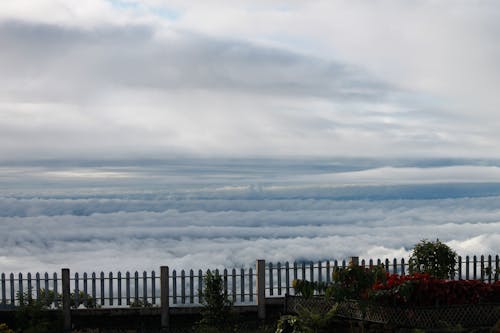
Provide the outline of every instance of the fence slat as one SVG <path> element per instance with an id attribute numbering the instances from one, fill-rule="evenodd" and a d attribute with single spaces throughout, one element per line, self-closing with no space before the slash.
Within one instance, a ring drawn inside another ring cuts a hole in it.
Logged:
<path id="1" fill-rule="evenodd" d="M 181 303 L 184 304 L 185 304 L 186 299 L 185 286 L 185 271 L 183 270 L 181 270 Z"/>
<path id="2" fill-rule="evenodd" d="M 79 275 L 77 271 L 74 275 L 74 297 L 75 307 L 78 307 L 79 303 Z"/>
<path id="3" fill-rule="evenodd" d="M 309 265 L 309 269 L 310 281 L 313 282 L 314 282 L 314 263 L 311 261 Z"/>
<path id="4" fill-rule="evenodd" d="M 241 302 L 245 302 L 245 271 L 242 267 L 240 270 L 240 300 Z"/>
<path id="5" fill-rule="evenodd" d="M 32 292 L 33 288 L 32 287 L 32 283 L 31 278 L 32 280 L 31 273 L 28 273 L 27 276 L 27 285 L 28 297 L 28 301 L 31 301 L 32 299 Z M 38 300 L 38 297 L 37 298 Z"/>
<path id="6" fill-rule="evenodd" d="M 298 274 L 297 270 L 298 272 L 297 262 L 294 262 L 293 265 L 293 280 L 297 280 L 298 278 Z"/>
<path id="7" fill-rule="evenodd" d="M 105 277 L 104 272 L 101 271 L 100 276 L 100 293 L 101 305 L 105 305 Z"/>
<path id="8" fill-rule="evenodd" d="M 269 284 L 269 295 L 272 296 L 273 294 L 273 265 L 274 264 L 270 263 L 268 265 Z"/>
<path id="9" fill-rule="evenodd" d="M 483 283 L 484 282 L 485 274 L 485 268 L 484 259 L 484 255 L 481 255 L 480 260 L 480 279 Z"/>
<path id="10" fill-rule="evenodd" d="M 1 301 L 4 306 L 7 302 L 6 299 L 6 284 L 5 273 L 2 273 L 1 276 L 1 289 L 2 295 Z"/>
<path id="11" fill-rule="evenodd" d="M 53 282 L 54 294 L 53 299 L 54 305 L 57 309 L 58 305 L 58 286 L 57 273 L 53 273 Z"/>
<path id="12" fill-rule="evenodd" d="M 406 275 L 405 268 L 405 260 L 403 257 L 401 260 L 401 275 L 404 275 L 402 276 Z"/>
<path id="13" fill-rule="evenodd" d="M 92 298 L 94 303 L 93 305 L 97 306 L 97 299 L 96 282 L 96 274 L 94 271 L 92 274 Z"/>
<path id="14" fill-rule="evenodd" d="M 151 298 L 152 304 L 156 304 L 156 279 L 155 272 L 154 269 L 151 273 L 151 289 L 152 293 Z"/>
<path id="15" fill-rule="evenodd" d="M 128 270 L 126 273 L 126 305 L 130 305 L 131 304 L 130 299 L 130 280 L 130 273 Z"/>
<path id="16" fill-rule="evenodd" d="M 488 283 L 491 283 L 492 281 L 492 276 L 493 270 L 492 263 L 492 259 L 491 255 L 488 255 Z"/>
<path id="17" fill-rule="evenodd" d="M 49 289 L 49 276 L 48 272 L 45 272 L 44 275 L 44 281 L 45 289 L 48 293 Z M 47 296 L 46 303 L 47 306 L 50 305 L 50 301 Z"/>
<path id="18" fill-rule="evenodd" d="M 397 265 L 397 259 L 395 258 L 393 258 L 393 272 L 394 274 L 398 274 Z"/>
<path id="19" fill-rule="evenodd" d="M 285 276 L 286 294 L 289 295 L 290 293 L 290 269 L 288 260 L 285 264 Z"/>
<path id="20" fill-rule="evenodd" d="M 301 266 L 302 280 L 306 280 L 306 263 L 303 261 Z"/>
<path id="21" fill-rule="evenodd" d="M 232 300 L 234 304 L 236 302 L 237 292 L 236 287 L 237 283 L 236 276 L 236 270 L 234 267 L 232 270 L 232 275 L 231 279 L 232 285 Z"/>
<path id="22" fill-rule="evenodd" d="M 117 274 L 117 302 L 120 307 L 122 304 L 122 275 L 120 271 Z"/>
<path id="23" fill-rule="evenodd" d="M 19 273 L 18 276 L 18 292 L 20 296 L 21 297 L 22 297 L 25 302 L 27 300 L 24 300 L 24 296 L 23 283 L 23 278 L 22 273 Z"/>
<path id="24" fill-rule="evenodd" d="M 176 270 L 173 270 L 172 273 L 172 292 L 173 304 L 177 304 L 177 275 Z"/>
<path id="25" fill-rule="evenodd" d="M 35 280 L 36 296 L 37 300 L 40 299 L 41 288 L 40 283 L 40 274 L 38 271 L 35 275 Z M 46 295 L 47 295 L 46 291 L 45 294 Z"/>
<path id="26" fill-rule="evenodd" d="M 373 259 L 369 259 L 369 267 L 370 269 L 373 268 Z"/>
<path id="27" fill-rule="evenodd" d="M 83 277 L 83 295 L 84 301 L 83 303 L 85 307 L 88 307 L 89 305 L 88 292 L 88 277 L 86 272 L 84 272 Z"/>
<path id="28" fill-rule="evenodd" d="M 223 271 L 223 277 L 224 291 L 224 295 L 228 296 L 228 272 L 226 268 Z"/>
<path id="29" fill-rule="evenodd" d="M 190 285 L 189 298 L 190 304 L 193 304 L 194 302 L 194 273 L 192 269 L 191 268 L 189 275 L 189 287 Z"/>
<path id="30" fill-rule="evenodd" d="M 139 304 L 139 275 L 138 271 L 135 271 L 134 274 L 134 302 L 137 307 Z"/>
<path id="31" fill-rule="evenodd" d="M 475 281 L 477 278 L 477 258 L 474 254 L 473 259 L 473 275 Z"/>
<path id="32" fill-rule="evenodd" d="M 320 261 L 318 261 L 318 282 L 322 282 L 323 278 L 322 280 L 322 262 Z"/>
<path id="33" fill-rule="evenodd" d="M 276 269 L 277 271 L 277 281 L 278 287 L 277 285 L 278 291 L 278 295 L 281 295 L 282 293 L 282 289 L 281 272 L 281 263 L 278 262 L 277 265 Z"/>
<path id="34" fill-rule="evenodd" d="M 200 304 L 203 303 L 203 273 L 201 269 L 199 270 L 198 271 L 198 301 Z"/>
<path id="35" fill-rule="evenodd" d="M 329 259 L 326 263 L 326 280 L 328 284 L 331 280 L 331 264 Z"/>
<path id="36" fill-rule="evenodd" d="M 469 280 L 470 274 L 470 260 L 468 254 L 466 257 L 466 277 L 465 275 L 466 280 Z"/>
<path id="37" fill-rule="evenodd" d="M 462 257 L 460 256 L 459 255 L 457 259 L 458 263 L 458 280 L 462 280 Z"/>
<path id="38" fill-rule="evenodd" d="M 251 268 L 249 268 L 249 274 L 248 272 L 249 280 L 249 298 L 250 302 L 253 302 L 254 297 L 253 280 L 253 269 Z"/>
<path id="39" fill-rule="evenodd" d="M 148 298 L 147 281 L 147 272 L 145 271 L 143 271 L 143 305 L 146 306 L 147 306 L 148 302 Z"/>
<path id="40" fill-rule="evenodd" d="M 114 302 L 113 287 L 113 274 L 111 271 L 109 274 L 109 305 L 112 306 Z"/>
<path id="41" fill-rule="evenodd" d="M 10 275 L 10 304 L 15 304 L 15 288 L 14 283 L 15 285 L 14 279 L 14 275 L 12 272 Z"/>

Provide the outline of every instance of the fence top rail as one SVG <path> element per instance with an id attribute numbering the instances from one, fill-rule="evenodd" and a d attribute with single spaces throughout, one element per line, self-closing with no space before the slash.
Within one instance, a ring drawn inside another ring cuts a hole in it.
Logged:
<path id="1" fill-rule="evenodd" d="M 304 266 L 307 270 L 312 266 L 314 269 L 332 267 L 340 267 L 349 265 L 350 258 L 344 259 L 299 260 L 295 261 L 282 261 L 276 262 L 266 261 L 265 270 L 287 269 L 302 269 Z M 160 269 L 155 270 L 129 270 L 107 271 L 71 271 L 71 279 L 75 280 L 75 273 L 81 280 L 86 274 L 89 279 L 94 276 L 100 279 L 103 274 L 105 279 L 109 279 L 110 273 L 113 279 L 117 279 L 119 273 L 123 279 L 129 275 L 133 279 L 137 273 L 139 278 L 143 278 L 145 272 L 147 278 L 160 277 Z M 215 274 L 218 271 L 222 276 L 226 270 L 228 275 L 232 275 L 234 270 L 237 276 L 241 276 L 241 271 L 256 273 L 256 265 L 242 267 L 232 267 L 209 269 L 205 269 L 179 268 L 169 267 L 170 276 L 175 272 L 176 276 L 181 276 L 183 270 L 186 277 L 191 276 L 191 271 L 193 277 L 205 276 L 208 270 Z M 21 276 L 23 280 L 27 280 L 30 273 L 32 280 L 40 279 L 41 280 L 61 280 L 61 271 L 55 272 L 24 272 L 0 272 L 0 279 L 19 281 Z M 473 265 L 488 264 L 498 267 L 500 261 L 499 254 L 483 254 L 481 255 L 462 255 L 457 257 L 457 265 Z M 367 266 L 371 263 L 376 266 L 379 262 L 384 265 L 388 262 L 391 267 L 395 261 L 398 266 L 408 266 L 410 261 L 408 257 L 401 257 L 397 258 L 357 258 L 359 266 L 363 263 Z"/>

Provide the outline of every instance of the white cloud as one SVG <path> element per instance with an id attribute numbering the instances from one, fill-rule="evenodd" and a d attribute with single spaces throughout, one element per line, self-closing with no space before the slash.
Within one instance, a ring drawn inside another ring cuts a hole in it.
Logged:
<path id="1" fill-rule="evenodd" d="M 0 243 L 2 271 L 57 271 L 63 266 L 69 266 L 74 271 L 155 269 L 163 263 L 176 268 L 199 268 L 250 265 L 258 258 L 275 261 L 342 259 L 352 255 L 368 258 L 407 256 L 413 245 L 422 239 L 439 239 L 448 243 L 462 255 L 498 253 L 500 219 L 499 188 L 493 183 L 462 183 L 432 184 L 443 172 L 462 175 L 464 181 L 485 180 L 476 168 L 495 177 L 495 168 L 482 167 L 408 168 L 394 169 L 396 185 L 391 185 L 377 169 L 335 173 L 336 181 L 328 171 L 321 177 L 317 175 L 325 172 L 325 162 L 298 164 L 271 161 L 239 162 L 219 165 L 200 160 L 197 166 L 192 161 L 182 167 L 165 164 L 143 167 L 95 167 L 96 174 L 121 170 L 129 173 L 126 183 L 116 187 L 122 179 L 80 178 L 80 171 L 63 172 L 68 166 L 51 167 L 56 171 L 47 178 L 45 168 L 20 169 L 28 176 L 27 184 L 37 184 L 35 180 L 53 181 L 52 185 L 25 190 L 22 182 L 0 197 Z M 379 186 L 345 186 L 356 176 L 370 175 L 369 182 L 377 175 Z M 5 167 L 4 178 L 13 177 L 15 167 Z M 344 171 L 350 164 L 332 166 Z M 143 172 L 153 177 L 150 184 Z M 153 183 L 163 184 L 167 186 L 149 187 Z M 433 164 L 429 161 L 415 164 Z M 415 184 L 404 183 L 418 180 Z"/>

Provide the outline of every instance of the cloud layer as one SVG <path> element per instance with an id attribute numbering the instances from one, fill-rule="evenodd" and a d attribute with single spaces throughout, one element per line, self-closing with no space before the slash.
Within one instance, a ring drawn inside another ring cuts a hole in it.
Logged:
<path id="1" fill-rule="evenodd" d="M 417 162 L 405 167 L 393 167 L 393 184 L 385 180 L 391 167 L 370 168 L 368 162 L 359 170 L 348 166 L 353 162 L 333 163 L 331 168 L 324 161 L 296 162 L 270 161 L 250 162 L 199 161 L 198 165 L 189 160 L 190 170 L 179 166 L 181 160 L 176 160 L 177 166 L 157 162 L 157 166 L 109 166 L 86 168 L 64 165 L 57 167 L 5 167 L 1 177 L 6 183 L 16 171 L 28 174 L 29 189 L 21 180 L 17 186 L 3 191 L 0 201 L 0 264 L 3 271 L 58 270 L 64 265 L 76 270 L 151 270 L 163 264 L 178 268 L 238 267 L 252 265 L 257 258 L 275 261 L 342 259 L 355 254 L 365 258 L 406 257 L 413 245 L 421 239 L 440 239 L 451 245 L 461 254 L 497 254 L 500 249 L 500 187 L 494 166 L 467 166 L 415 167 L 420 164 L 441 164 L 439 161 Z M 45 180 L 45 186 L 33 188 L 36 179 Z M 437 182 L 443 175 L 450 174 L 448 182 Z M 461 174 L 460 182 L 451 181 Z M 51 178 L 47 178 L 47 169 L 51 169 Z M 115 173 L 121 176 L 114 178 L 108 176 Z M 359 184 L 351 184 L 356 177 Z"/>

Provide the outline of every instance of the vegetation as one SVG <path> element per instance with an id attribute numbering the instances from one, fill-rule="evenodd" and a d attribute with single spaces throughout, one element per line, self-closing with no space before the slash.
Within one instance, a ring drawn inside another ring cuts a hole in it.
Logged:
<path id="1" fill-rule="evenodd" d="M 0 333 L 14 333 L 14 331 L 9 328 L 5 323 L 0 323 Z"/>
<path id="2" fill-rule="evenodd" d="M 427 273 L 436 278 L 443 279 L 453 278 L 455 273 L 455 269 L 457 254 L 448 246 L 437 239 L 435 242 L 424 240 L 417 244 L 416 244 L 412 252 L 409 263 L 410 273 L 418 272 L 419 273 Z"/>
<path id="3" fill-rule="evenodd" d="M 231 308 L 232 304 L 228 298 L 227 292 L 224 289 L 222 277 L 218 274 L 214 274 L 210 271 L 207 271 L 204 281 L 203 306 L 201 313 L 202 317 L 198 324 L 198 330 L 202 332 L 231 332 L 233 324 L 231 316 Z"/>
<path id="4" fill-rule="evenodd" d="M 23 293 L 18 293 L 17 297 L 19 305 L 17 308 L 15 315 L 16 330 L 25 333 L 47 333 L 60 331 L 62 321 L 62 317 L 60 313 L 55 317 L 51 316 L 46 310 L 49 309 L 49 304 L 45 298 L 35 299 L 32 296 L 32 290 L 29 290 Z M 41 294 L 46 296 L 47 293 Z"/>

